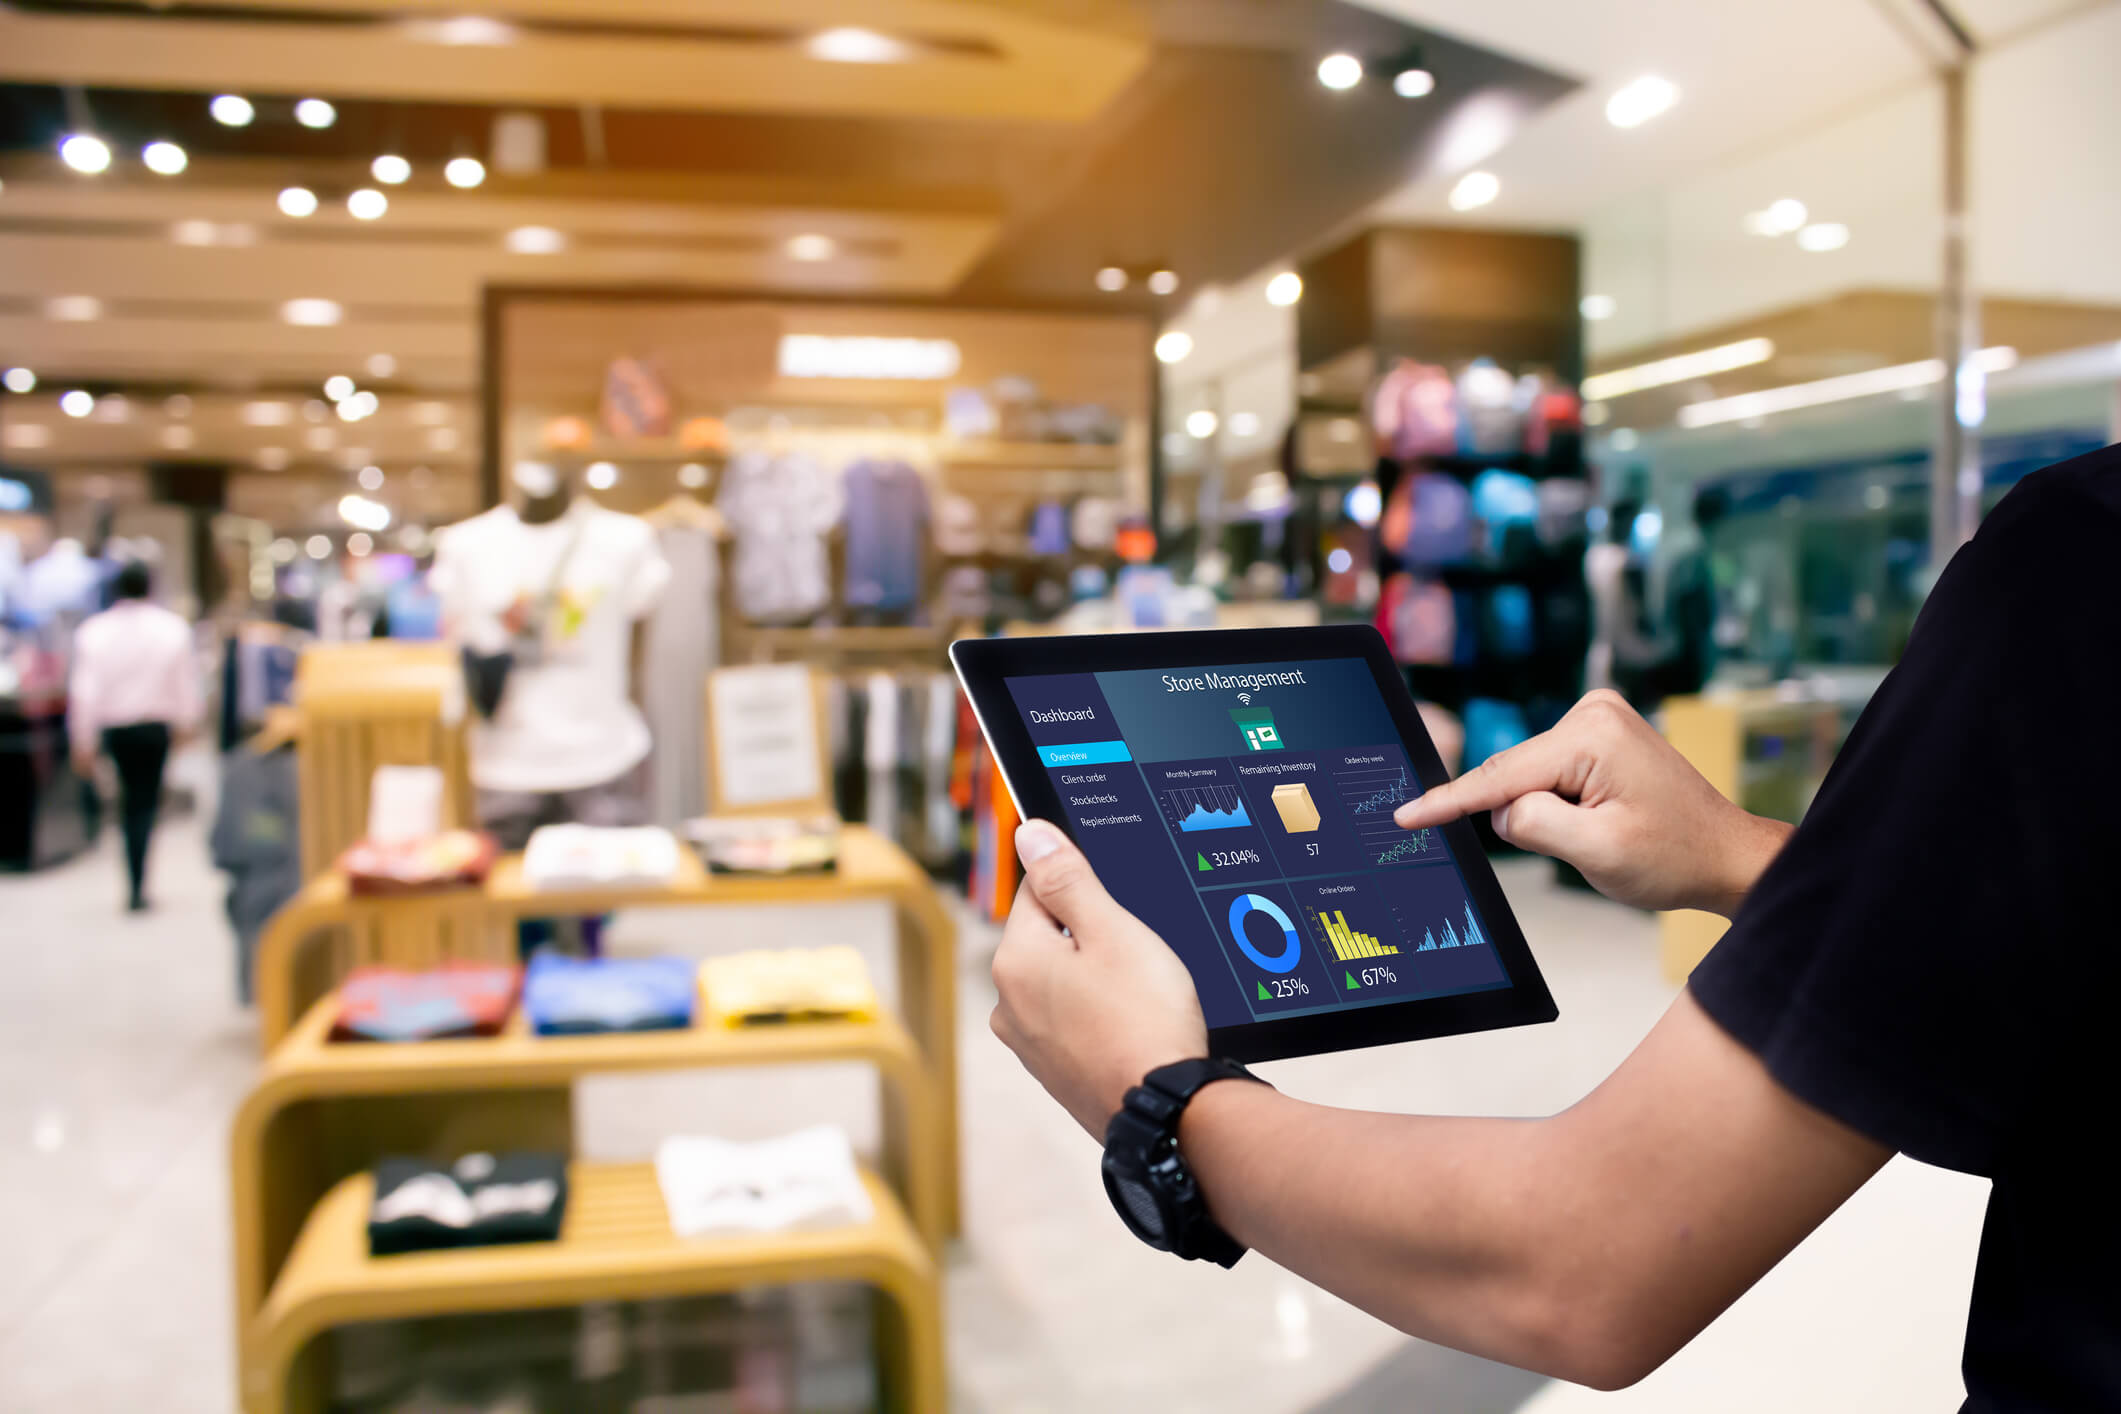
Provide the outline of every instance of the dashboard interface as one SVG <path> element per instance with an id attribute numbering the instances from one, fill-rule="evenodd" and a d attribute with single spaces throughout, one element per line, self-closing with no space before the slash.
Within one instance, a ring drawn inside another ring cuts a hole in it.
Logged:
<path id="1" fill-rule="evenodd" d="M 1210 1028 L 1511 986 L 1441 831 L 1401 831 L 1391 813 L 1421 790 L 1368 664 L 1349 658 L 1226 667 L 1016 676 L 1004 680 L 1080 845 L 1113 896 L 1163 937 L 1190 968 Z"/>

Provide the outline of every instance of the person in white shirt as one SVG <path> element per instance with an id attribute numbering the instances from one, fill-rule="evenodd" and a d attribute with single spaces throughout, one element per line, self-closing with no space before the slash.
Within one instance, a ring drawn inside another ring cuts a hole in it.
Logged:
<path id="1" fill-rule="evenodd" d="M 99 750 L 110 754 L 118 776 L 131 912 L 145 910 L 144 876 L 149 841 L 159 808 L 163 774 L 172 743 L 187 738 L 199 721 L 201 702 L 191 629 L 182 617 L 149 601 L 151 582 L 147 566 L 131 561 L 114 578 L 112 607 L 85 620 L 76 631 L 67 714 L 76 773 L 89 777 Z"/>

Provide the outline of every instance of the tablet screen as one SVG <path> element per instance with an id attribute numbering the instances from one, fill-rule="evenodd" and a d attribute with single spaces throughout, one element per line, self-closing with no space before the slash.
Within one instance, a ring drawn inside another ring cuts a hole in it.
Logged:
<path id="1" fill-rule="evenodd" d="M 1005 683 L 1079 844 L 1113 896 L 1161 935 L 1190 967 L 1210 1028 L 1508 987 L 1512 984 L 1441 831 L 1401 831 L 1391 814 L 1421 790 L 1368 663 L 1347 659 L 1008 677 Z"/>

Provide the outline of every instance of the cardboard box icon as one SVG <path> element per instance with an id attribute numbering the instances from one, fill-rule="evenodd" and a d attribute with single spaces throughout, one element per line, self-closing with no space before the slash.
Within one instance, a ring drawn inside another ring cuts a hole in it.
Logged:
<path id="1" fill-rule="evenodd" d="M 1302 783 L 1286 783 L 1273 788 L 1272 800 L 1286 832 L 1293 834 L 1316 831 L 1320 824 L 1320 815 L 1306 785 Z"/>

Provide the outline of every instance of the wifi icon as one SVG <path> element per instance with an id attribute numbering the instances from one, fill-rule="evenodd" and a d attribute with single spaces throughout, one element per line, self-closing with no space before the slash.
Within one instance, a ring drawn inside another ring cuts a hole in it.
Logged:
<path id="1" fill-rule="evenodd" d="M 1251 694 L 1248 692 L 1239 692 L 1238 697 L 1239 703 L 1248 705 L 1251 700 Z"/>

